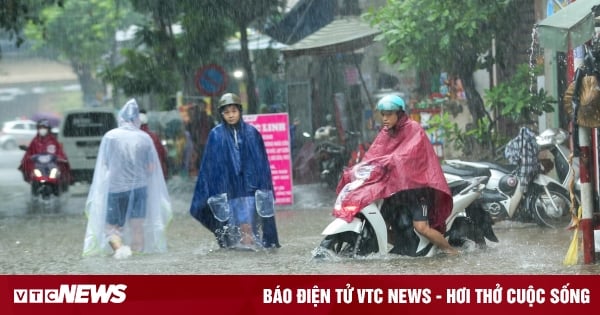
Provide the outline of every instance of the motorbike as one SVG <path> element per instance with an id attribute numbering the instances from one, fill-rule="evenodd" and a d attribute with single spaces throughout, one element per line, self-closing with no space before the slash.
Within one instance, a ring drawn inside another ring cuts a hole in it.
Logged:
<path id="1" fill-rule="evenodd" d="M 565 137 L 566 133 L 555 130 L 550 130 L 542 133 L 536 140 L 541 149 L 548 150 L 552 153 L 554 162 L 547 161 L 523 193 L 519 179 L 516 175 L 517 165 L 501 165 L 490 162 L 471 162 L 459 160 L 446 160 L 442 166 L 443 172 L 464 177 L 489 176 L 481 197 L 477 202 L 483 209 L 489 213 L 495 221 L 512 220 L 527 222 L 532 220 L 541 226 L 552 228 L 561 228 L 569 226 L 571 219 L 570 211 L 572 206 L 568 184 L 572 176 L 577 176 L 578 161 L 573 162 L 573 168 L 569 167 L 568 157 L 569 155 L 560 138 Z M 555 165 L 559 180 L 547 175 Z M 574 198 L 575 202 L 578 203 L 578 198 Z"/>
<path id="2" fill-rule="evenodd" d="M 31 191 L 29 209 L 32 212 L 59 212 L 62 205 L 62 197 L 67 190 L 68 184 L 63 182 L 59 166 L 60 161 L 56 155 L 48 153 L 36 154 L 31 156 L 34 167 L 30 176 L 31 180 Z M 23 146 L 20 148 L 26 150 L 27 148 Z"/>
<path id="3" fill-rule="evenodd" d="M 31 156 L 35 166 L 31 176 L 31 199 L 30 210 L 36 211 L 37 210 L 45 212 L 56 212 L 60 211 L 61 205 L 61 197 L 65 191 L 65 186 L 61 181 L 61 175 L 58 166 L 57 156 L 53 154 L 38 154 Z"/>
<path id="4" fill-rule="evenodd" d="M 579 196 L 580 187 L 579 172 L 579 157 L 573 157 L 571 164 L 569 160 L 571 154 L 570 150 L 564 143 L 569 137 L 568 133 L 564 130 L 559 128 L 552 128 L 544 131 L 535 138 L 540 150 L 541 155 L 547 156 L 540 159 L 542 166 L 542 173 L 546 174 L 550 174 L 554 173 L 553 177 L 559 181 L 563 187 L 569 189 L 570 181 L 574 179 L 574 193 Z"/>
<path id="5" fill-rule="evenodd" d="M 386 200 L 380 199 L 372 202 L 357 213 L 350 222 L 337 217 L 321 232 L 325 237 L 313 252 L 313 259 L 323 259 L 331 255 L 351 258 L 364 257 L 375 254 L 385 254 L 389 253 L 414 257 L 429 257 L 435 255 L 439 250 L 428 240 L 413 229 L 410 211 L 404 207 L 394 208 L 386 207 Z M 493 242 L 499 242 L 492 228 L 493 222 L 489 214 L 476 207 L 470 206 L 480 195 L 487 177 L 483 176 L 465 180 L 457 176 L 446 175 L 446 179 L 451 189 L 453 196 L 453 207 L 451 213 L 446 220 L 446 231 L 445 235 L 452 246 L 460 247 L 470 240 L 480 247 L 487 246 L 486 239 Z M 368 165 L 361 164 L 353 169 L 354 175 L 357 180 L 351 183 L 353 189 L 357 189 L 370 176 L 371 170 Z M 343 189 L 336 201 L 340 202 L 343 197 Z M 388 245 L 393 240 L 393 249 L 388 250 Z"/>
<path id="6" fill-rule="evenodd" d="M 337 128 L 330 126 L 324 126 L 318 128 L 315 132 L 315 138 L 316 142 L 315 151 L 317 156 L 319 168 L 320 180 L 330 188 L 335 189 L 343 172 L 346 167 L 350 167 L 361 161 L 369 145 L 360 141 L 361 136 L 360 132 L 350 131 L 345 131 L 346 136 L 343 145 L 338 142 Z"/>

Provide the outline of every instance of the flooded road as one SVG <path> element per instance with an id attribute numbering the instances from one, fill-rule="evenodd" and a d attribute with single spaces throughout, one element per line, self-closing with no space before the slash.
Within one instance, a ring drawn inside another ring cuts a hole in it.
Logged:
<path id="1" fill-rule="evenodd" d="M 26 202 L 30 187 L 24 183 L 16 168 L 22 151 L 2 151 L 0 161 L 0 273 L 7 274 L 344 274 L 352 275 L 359 274 L 600 274 L 600 264 L 584 265 L 580 263 L 574 266 L 563 266 L 563 261 L 572 237 L 572 231 L 543 229 L 532 224 L 502 222 L 493 226 L 500 243 L 489 243 L 489 248 L 482 250 L 467 246 L 461 255 L 448 257 L 443 255 L 430 258 L 412 258 L 389 255 L 359 259 L 330 259 L 318 262 L 311 259 L 312 251 L 321 241 L 320 231 L 332 220 L 330 214 L 335 195 L 317 184 L 294 187 L 294 205 L 277 207 L 277 222 L 282 248 L 273 251 L 245 252 L 219 249 L 212 235 L 188 214 L 194 182 L 175 177 L 168 183 L 174 210 L 174 217 L 168 229 L 169 253 L 137 255 L 125 260 L 116 260 L 111 257 L 81 257 L 86 221 L 83 211 L 88 185 L 73 185 L 62 212 L 57 214 L 28 214 Z"/>

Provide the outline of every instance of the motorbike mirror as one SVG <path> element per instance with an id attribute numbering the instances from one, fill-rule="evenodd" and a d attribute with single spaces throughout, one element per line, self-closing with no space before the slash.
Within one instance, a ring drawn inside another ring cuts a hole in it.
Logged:
<path id="1" fill-rule="evenodd" d="M 543 132 L 538 136 L 536 137 L 536 141 L 539 146 L 543 146 L 553 144 L 562 144 L 568 137 L 568 133 L 562 129 L 556 128 L 548 129 Z"/>
<path id="2" fill-rule="evenodd" d="M 24 150 L 22 151 L 27 151 L 28 147 L 29 146 L 23 145 L 19 145 L 19 147 L 18 145 L 19 149 Z"/>

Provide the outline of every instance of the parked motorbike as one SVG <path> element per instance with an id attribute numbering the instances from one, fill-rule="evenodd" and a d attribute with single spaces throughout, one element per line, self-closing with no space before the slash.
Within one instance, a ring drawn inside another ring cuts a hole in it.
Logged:
<path id="1" fill-rule="evenodd" d="M 552 128 L 544 131 L 536 137 L 536 141 L 540 149 L 541 154 L 549 153 L 548 158 L 541 158 L 542 168 L 542 173 L 547 175 L 552 174 L 554 169 L 555 176 L 562 186 L 569 189 L 570 180 L 574 179 L 575 196 L 579 196 L 580 187 L 579 172 L 579 157 L 573 157 L 571 166 L 569 160 L 571 154 L 570 150 L 564 143 L 569 137 L 568 133 L 564 130 L 559 128 Z"/>
<path id="2" fill-rule="evenodd" d="M 372 202 L 355 215 L 350 223 L 341 218 L 336 218 L 321 232 L 325 237 L 320 244 L 313 252 L 313 258 L 326 258 L 331 254 L 344 257 L 357 257 L 380 253 L 390 253 L 415 257 L 424 256 L 432 256 L 439 250 L 427 239 L 413 229 L 410 211 L 402 207 L 390 209 L 385 207 L 385 200 L 380 199 Z M 493 222 L 488 214 L 480 209 L 471 207 L 472 202 L 480 197 L 486 177 L 479 177 L 466 180 L 448 174 L 446 178 L 453 194 L 453 209 L 446 221 L 447 230 L 445 235 L 452 246 L 463 246 L 469 239 L 482 247 L 486 246 L 486 239 L 493 242 L 499 242 L 492 229 Z M 353 169 L 356 181 L 348 185 L 356 185 L 351 189 L 358 189 L 362 183 L 368 179 L 372 170 L 368 165 L 360 165 Z M 393 239 L 394 247 L 388 252 L 388 243 Z M 343 190 L 338 197 L 336 202 L 340 202 L 343 197 Z"/>
<path id="3" fill-rule="evenodd" d="M 529 185 L 525 194 L 522 193 L 520 180 L 516 175 L 516 166 L 503 166 L 489 162 L 471 162 L 459 160 L 446 160 L 442 168 L 445 173 L 465 177 L 490 176 L 480 198 L 477 202 L 483 210 L 489 213 L 495 221 L 501 221 L 506 219 L 527 222 L 533 219 L 538 225 L 553 228 L 567 227 L 571 218 L 570 212 L 571 204 L 569 191 L 558 181 L 540 172 Z"/>
<path id="4" fill-rule="evenodd" d="M 361 136 L 360 132 L 350 131 L 345 131 L 345 137 L 343 145 L 340 143 L 336 128 L 331 126 L 324 126 L 318 128 L 315 132 L 315 137 L 316 143 L 315 150 L 319 164 L 320 179 L 331 189 L 335 189 L 340 179 L 345 167 L 351 167 L 361 161 L 369 145 L 361 141 Z"/>

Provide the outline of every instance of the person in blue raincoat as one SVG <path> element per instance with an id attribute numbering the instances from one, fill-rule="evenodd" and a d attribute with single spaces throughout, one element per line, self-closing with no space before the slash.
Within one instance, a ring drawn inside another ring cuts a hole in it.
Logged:
<path id="1" fill-rule="evenodd" d="M 220 99 L 218 109 L 222 121 L 210 131 L 201 164 L 189 213 L 214 234 L 220 247 L 225 248 L 280 248 L 275 218 L 273 186 L 270 167 L 263 139 L 258 130 L 253 126 L 244 122 L 242 118 L 242 109 L 240 97 L 232 93 L 226 93 Z"/>

